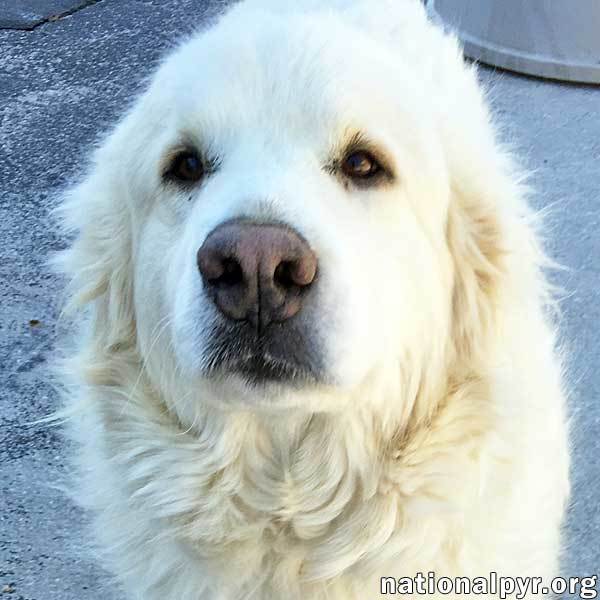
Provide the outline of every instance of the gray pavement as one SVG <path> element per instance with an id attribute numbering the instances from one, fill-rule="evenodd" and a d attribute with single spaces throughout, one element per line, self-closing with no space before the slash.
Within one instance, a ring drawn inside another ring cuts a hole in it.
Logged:
<path id="1" fill-rule="evenodd" d="M 59 20 L 93 4 L 102 0 L 20 0 L 10 3 L 4 2 L 0 7 L 0 29 L 14 29 L 31 30 L 45 23 Z"/>
<path id="2" fill-rule="evenodd" d="M 64 247 L 65 241 L 53 230 L 49 213 L 56 204 L 58 190 L 80 175 L 93 140 L 125 109 L 162 52 L 217 12 L 226 0 L 105 0 L 85 2 L 63 0 L 76 9 L 68 16 L 52 20 L 43 15 L 31 31 L 8 29 L 0 22 L 0 561 L 0 590 L 11 583 L 15 590 L 5 597 L 20 600 L 120 600 L 122 595 L 87 555 L 83 530 L 84 517 L 59 491 L 65 474 L 64 445 L 56 431 L 27 423 L 50 413 L 56 405 L 56 393 L 48 381 L 47 366 L 62 325 L 58 320 L 61 284 L 44 264 L 49 252 Z M 563 302 L 564 343 L 568 346 L 572 399 L 575 491 L 567 528 L 568 545 L 564 563 L 564 575 L 590 575 L 600 572 L 600 371 L 600 119 L 600 88 L 569 86 L 484 70 L 481 78 L 490 85 L 494 111 L 502 124 L 503 138 L 517 148 L 532 173 L 537 208 L 552 207 L 548 245 L 553 256 L 570 270 L 555 274 L 556 281 L 568 291 Z"/>

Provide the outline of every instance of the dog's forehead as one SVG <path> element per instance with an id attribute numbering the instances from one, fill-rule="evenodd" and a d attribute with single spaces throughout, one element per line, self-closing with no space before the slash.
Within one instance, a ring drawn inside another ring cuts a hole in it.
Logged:
<path id="1" fill-rule="evenodd" d="M 296 129 L 305 132 L 324 126 L 353 120 L 350 116 L 367 111 L 369 105 L 378 104 L 374 114 L 384 112 L 395 91 L 388 83 L 395 69 L 388 54 L 378 43 L 363 32 L 333 17 L 309 17 L 300 15 L 284 19 L 276 15 L 258 13 L 251 28 L 243 27 L 235 20 L 222 22 L 212 29 L 187 42 L 166 63 L 160 73 L 156 87 L 168 91 L 163 94 L 165 103 L 183 119 L 195 119 L 213 129 L 220 123 L 230 129 L 252 125 L 272 130 L 281 127 L 288 133 Z"/>

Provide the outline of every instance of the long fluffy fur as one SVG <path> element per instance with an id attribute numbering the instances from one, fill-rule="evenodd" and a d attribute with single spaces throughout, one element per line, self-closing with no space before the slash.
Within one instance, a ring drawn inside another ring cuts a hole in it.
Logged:
<path id="1" fill-rule="evenodd" d="M 187 600 L 356 599 L 377 597 L 380 577 L 435 571 L 437 575 L 485 576 L 492 570 L 504 575 L 552 577 L 558 570 L 561 520 L 568 494 L 568 459 L 561 366 L 555 350 L 555 328 L 548 311 L 550 296 L 542 269 L 546 263 L 515 166 L 495 140 L 473 70 L 463 64 L 456 42 L 427 23 L 419 3 L 408 0 L 382 1 L 375 10 L 370 1 L 286 3 L 250 1 L 236 8 L 223 20 L 234 28 L 275 13 L 281 18 L 340 19 L 359 34 L 374 37 L 417 65 L 432 94 L 439 94 L 436 131 L 444 151 L 450 197 L 443 238 L 435 241 L 448 251 L 448 330 L 426 351 L 380 366 L 345 393 L 346 408 L 341 412 L 294 409 L 279 411 L 225 410 L 180 394 L 170 362 L 149 361 L 138 339 L 139 318 L 133 291 L 137 239 L 142 218 L 132 196 L 140 186 L 124 180 L 121 155 L 144 157 L 147 141 L 143 123 L 160 119 L 152 104 L 153 87 L 97 152 L 90 176 L 72 192 L 60 211 L 68 229 L 78 232 L 73 245 L 59 260 L 69 277 L 72 309 L 87 309 L 90 324 L 64 369 L 68 387 L 69 434 L 78 442 L 76 499 L 93 512 L 95 533 L 104 562 L 135 599 Z M 158 354 L 166 351 L 159 341 L 169 323 L 167 318 L 152 328 Z M 179 403 L 193 418 L 188 422 L 177 409 Z M 140 182 L 147 167 L 139 163 Z M 164 69 L 177 68 L 174 58 Z"/>

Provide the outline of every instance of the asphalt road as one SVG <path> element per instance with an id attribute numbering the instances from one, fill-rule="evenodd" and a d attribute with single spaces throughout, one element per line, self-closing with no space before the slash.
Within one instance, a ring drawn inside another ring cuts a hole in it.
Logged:
<path id="1" fill-rule="evenodd" d="M 65 472 L 64 445 L 56 431 L 27 423 L 50 413 L 56 405 L 56 393 L 48 381 L 47 367 L 59 332 L 65 327 L 58 319 L 61 302 L 60 283 L 44 264 L 49 252 L 64 247 L 65 241 L 54 231 L 50 215 L 60 189 L 80 175 L 92 142 L 127 106 L 163 51 L 216 13 L 225 0 L 101 0 L 69 3 L 83 7 L 57 20 L 39 19 L 28 31 L 0 21 L 0 573 L 0 589 L 11 584 L 12 600 L 121 600 L 121 595 L 87 555 L 82 514 L 66 500 L 60 489 Z M 570 385 L 572 392 L 574 496 L 568 523 L 564 575 L 591 575 L 600 572 L 600 369 L 600 88 L 558 84 L 484 70 L 481 78 L 491 86 L 491 99 L 505 139 L 518 149 L 525 164 L 533 171 L 534 203 L 539 208 L 551 207 L 547 243 L 552 255 L 569 269 L 554 275 L 566 291 L 563 306 L 564 341 L 569 350 Z M 70 0 L 48 0 L 68 5 Z"/>

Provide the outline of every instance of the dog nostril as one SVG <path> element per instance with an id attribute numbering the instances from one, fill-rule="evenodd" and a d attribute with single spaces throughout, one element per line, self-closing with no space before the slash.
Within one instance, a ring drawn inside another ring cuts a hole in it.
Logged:
<path id="1" fill-rule="evenodd" d="M 290 288 L 295 285 L 294 279 L 292 275 L 293 265 L 292 261 L 282 261 L 276 268 L 274 274 L 274 282 L 278 285 L 284 288 Z"/>
<path id="2" fill-rule="evenodd" d="M 276 267 L 273 278 L 275 284 L 285 289 L 300 288 L 306 288 L 312 284 L 316 275 L 316 262 L 307 258 L 299 260 L 283 261 Z"/>
<path id="3" fill-rule="evenodd" d="M 224 255 L 213 248 L 204 246 L 198 251 L 197 258 L 197 263 L 200 271 L 205 282 L 212 286 L 220 286 L 231 287 L 243 283 L 244 279 L 244 274 L 243 269 L 240 263 L 235 257 Z"/>
<path id="4" fill-rule="evenodd" d="M 242 267 L 238 261 L 232 258 L 223 259 L 222 267 L 223 271 L 219 277 L 213 280 L 214 283 L 220 283 L 227 286 L 234 286 L 242 283 L 244 279 Z"/>

